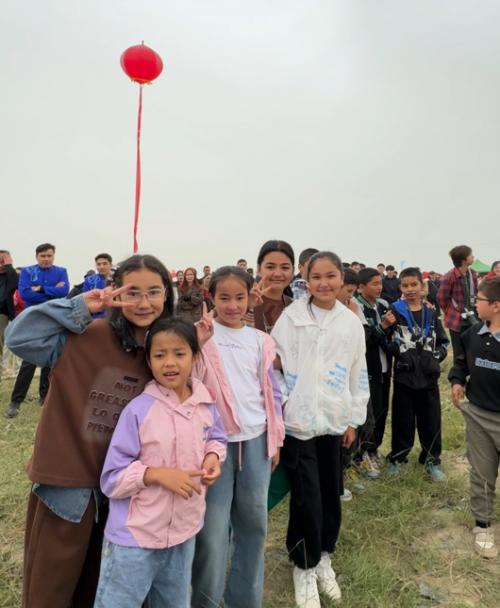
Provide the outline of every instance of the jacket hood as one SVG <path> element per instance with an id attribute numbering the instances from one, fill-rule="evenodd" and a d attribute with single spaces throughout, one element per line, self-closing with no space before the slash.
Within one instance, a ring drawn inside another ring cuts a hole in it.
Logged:
<path id="1" fill-rule="evenodd" d="M 311 315 L 309 302 L 304 300 L 295 300 L 292 304 L 285 308 L 282 314 L 288 316 L 296 326 L 317 325 L 316 320 Z M 346 314 L 357 316 L 339 301 L 337 300 L 334 307 L 329 312 L 325 318 L 324 324 L 328 325 L 340 316 Z"/>

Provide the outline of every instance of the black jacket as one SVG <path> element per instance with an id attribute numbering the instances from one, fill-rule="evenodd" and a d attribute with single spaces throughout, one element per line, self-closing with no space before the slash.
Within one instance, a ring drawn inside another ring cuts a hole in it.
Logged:
<path id="1" fill-rule="evenodd" d="M 383 287 L 381 295 L 381 298 L 385 300 L 390 304 L 391 304 L 400 298 L 400 281 L 398 277 L 383 277 L 382 281 Z"/>
<path id="2" fill-rule="evenodd" d="M 446 358 L 449 341 L 435 310 L 423 304 L 421 311 L 410 313 L 407 304 L 404 300 L 399 300 L 390 306 L 396 318 L 396 323 L 388 351 L 395 356 L 394 373 L 394 382 L 402 384 L 416 390 L 431 388 L 436 386 L 440 373 L 440 362 Z"/>
<path id="3" fill-rule="evenodd" d="M 380 384 L 383 382 L 382 371 L 382 364 L 380 356 L 380 349 L 387 351 L 388 341 L 392 333 L 392 328 L 385 330 L 380 326 L 380 321 L 386 313 L 388 309 L 388 303 L 380 299 L 376 302 L 376 309 L 366 304 L 362 298 L 358 298 L 358 302 L 362 308 L 363 313 L 366 319 L 364 326 L 366 343 L 366 357 L 369 382 Z"/>
<path id="4" fill-rule="evenodd" d="M 18 283 L 19 277 L 12 265 L 4 265 L 5 272 L 0 273 L 0 282 L 2 282 L 0 293 L 2 293 L 2 297 L 0 301 L 0 314 L 6 314 L 11 321 L 14 317 L 15 313 L 13 298 L 15 292 L 18 287 Z"/>
<path id="5" fill-rule="evenodd" d="M 457 357 L 452 368 L 449 373 L 448 378 L 452 384 L 460 384 L 466 387 L 466 395 L 469 401 L 477 406 L 490 411 L 500 412 L 500 343 L 490 332 L 487 325 L 482 322 L 478 322 L 462 334 L 461 339 L 464 352 Z"/>

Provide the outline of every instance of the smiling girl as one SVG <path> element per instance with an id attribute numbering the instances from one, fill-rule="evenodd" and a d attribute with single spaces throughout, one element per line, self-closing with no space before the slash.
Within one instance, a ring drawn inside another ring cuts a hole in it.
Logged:
<path id="1" fill-rule="evenodd" d="M 223 598 L 227 607 L 261 608 L 264 577 L 264 549 L 267 530 L 267 497 L 271 471 L 278 463 L 284 432 L 281 408 L 281 394 L 274 378 L 273 364 L 275 357 L 274 342 L 268 335 L 244 324 L 243 319 L 248 307 L 248 299 L 253 280 L 242 268 L 229 266 L 220 268 L 212 275 L 209 288 L 213 298 L 217 315 L 214 324 L 214 336 L 205 347 L 207 353 L 219 358 L 218 366 L 223 368 L 228 381 L 221 386 L 221 398 L 217 398 L 218 406 L 225 400 L 233 405 L 235 428 L 231 433 L 227 424 L 228 437 L 227 456 L 220 480 L 207 492 L 207 508 L 204 527 L 197 537 L 192 584 L 192 608 L 219 606 Z"/>
<path id="2" fill-rule="evenodd" d="M 292 248 L 287 242 L 279 240 L 266 241 L 261 248 L 257 260 L 257 271 L 260 281 L 252 290 L 258 297 L 259 303 L 253 308 L 254 318 L 254 326 L 262 331 L 269 333 L 285 307 L 292 303 L 292 298 L 283 293 L 293 279 L 294 263 L 294 252 Z"/>
<path id="3" fill-rule="evenodd" d="M 23 358 L 38 365 L 52 367 L 50 386 L 36 433 L 33 455 L 28 468 L 28 475 L 33 484 L 29 499 L 26 528 L 23 588 L 23 607 L 28 608 L 89 608 L 93 605 L 99 570 L 103 528 L 106 521 L 107 507 L 99 490 L 99 478 L 109 442 L 122 410 L 131 399 L 141 393 L 151 375 L 145 359 L 143 346 L 146 333 L 156 319 L 170 317 L 172 313 L 173 293 L 169 272 L 157 258 L 149 255 L 134 255 L 121 263 L 114 276 L 115 288 L 96 289 L 71 299 L 53 300 L 27 310 L 13 321 L 7 332 L 7 342 L 11 350 Z M 200 343 L 210 336 L 211 322 L 205 318 L 199 326 Z M 91 315 L 109 308 L 110 317 L 93 320 Z"/>
<path id="4" fill-rule="evenodd" d="M 289 478 L 291 493 L 288 529 L 286 542 L 289 555 L 295 566 L 293 573 L 296 603 L 301 608 L 320 608 L 318 588 L 332 599 L 339 600 L 341 593 L 328 555 L 335 550 L 341 521 L 340 484 L 341 476 L 341 444 L 348 448 L 355 439 L 355 429 L 365 421 L 369 392 L 366 366 L 364 332 L 360 319 L 336 299 L 343 281 L 342 264 L 338 256 L 330 252 L 317 252 L 309 261 L 307 280 L 311 296 L 309 301 L 297 300 L 283 311 L 272 332 L 272 336 L 275 340 L 289 394 L 284 410 L 286 436 L 281 459 Z"/>

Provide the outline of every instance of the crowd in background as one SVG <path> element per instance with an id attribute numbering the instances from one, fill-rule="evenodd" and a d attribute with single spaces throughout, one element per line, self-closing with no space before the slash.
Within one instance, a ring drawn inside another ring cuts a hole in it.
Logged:
<path id="1" fill-rule="evenodd" d="M 80 383 L 74 362 L 82 360 L 81 374 L 99 375 L 108 352 L 125 369 L 136 356 L 132 377 L 143 378 L 152 373 L 155 387 L 145 390 L 143 402 L 134 400 L 113 436 L 113 427 L 90 421 L 91 429 L 109 433 L 110 446 L 100 485 L 112 508 L 106 535 L 112 548 L 137 544 L 151 553 L 149 521 L 123 522 L 123 502 L 152 484 L 189 499 L 201 490 L 191 481 L 137 468 L 140 441 L 160 441 L 144 421 L 145 411 L 165 398 L 165 387 L 175 386 L 176 397 L 167 406 L 176 408 L 181 397 L 194 400 L 198 379 L 217 392 L 217 408 L 206 412 L 203 439 L 212 446 L 197 474 L 208 488 L 204 527 L 188 538 L 179 519 L 181 554 L 187 588 L 171 581 L 162 601 L 172 601 L 172 587 L 182 595 L 192 584 L 191 606 L 218 605 L 224 596 L 228 605 L 261 606 L 267 510 L 291 491 L 286 546 L 294 566 L 293 579 L 297 607 L 319 608 L 318 589 L 337 601 L 341 594 L 331 563 L 341 523 L 340 501 L 353 498 L 348 486 L 353 479 L 377 479 L 387 466 L 387 475 L 402 476 L 418 432 L 420 447 L 418 460 L 429 479 L 438 483 L 447 480 L 441 461 L 441 402 L 438 380 L 450 341 L 453 351 L 452 382 L 454 404 L 459 406 L 466 386 L 470 405 L 463 407 L 471 467 L 471 507 L 475 519 L 474 548 L 483 557 L 497 556 L 490 525 L 500 449 L 499 354 L 500 333 L 496 325 L 500 314 L 500 260 L 482 278 L 471 269 L 474 259 L 471 248 L 462 244 L 449 251 L 453 266 L 445 275 L 410 266 L 397 271 L 392 264 L 369 267 L 359 262 L 343 263 L 336 254 L 309 248 L 300 253 L 296 275 L 294 249 L 284 241 L 268 241 L 261 247 L 254 272 L 243 259 L 214 271 L 206 264 L 199 276 L 194 266 L 171 275 L 154 256 L 135 256 L 116 266 L 108 252 L 95 255 L 95 269 L 71 288 L 66 268 L 55 264 L 56 246 L 45 242 L 35 249 L 36 264 L 17 270 L 8 251 L 0 250 L 0 352 L 8 324 L 17 317 L 8 333 L 15 351 L 23 355 L 5 416 L 15 419 L 26 396 L 37 366 L 41 368 L 38 400 L 43 407 L 38 436 L 49 423 L 69 375 Z M 77 500 L 85 506 L 76 521 L 93 530 L 90 495 L 100 489 L 73 485 L 57 475 L 43 476 L 40 457 L 30 464 L 34 486 L 29 509 L 47 508 L 58 515 L 53 529 L 61 530 Z M 168 374 L 153 365 L 155 349 L 191 352 L 192 361 L 182 384 L 171 384 L 180 372 Z M 96 606 L 107 606 L 126 582 L 105 583 L 113 567 L 105 552 Z M 40 593 L 51 600 L 38 567 L 25 572 L 25 594 Z M 101 335 L 103 351 L 92 361 L 83 337 L 69 340 L 66 333 Z M 158 571 L 148 566 L 143 587 L 130 589 L 131 595 L 152 592 Z M 384 457 L 380 454 L 392 395 L 390 452 Z M 30 530 L 38 534 L 38 514 L 29 510 Z M 129 552 L 124 551 L 120 576 L 131 567 Z M 91 390 L 92 399 L 112 399 L 112 394 Z M 196 503 L 195 526 L 206 506 Z M 110 340 L 109 327 L 120 338 L 120 348 Z M 123 454 L 130 449 L 137 454 L 123 465 Z M 198 404 L 205 403 L 209 395 L 199 388 Z M 137 348 L 144 345 L 150 372 Z M 48 447 L 35 444 L 35 454 L 46 453 Z M 69 599 L 76 588 L 64 580 Z M 138 424 L 137 435 L 123 425 Z M 74 538 L 84 553 L 86 540 Z M 98 476 L 103 464 L 92 463 Z M 249 496 L 261 497 L 250 507 Z M 72 576 L 77 587 L 81 573 Z M 173 547 L 157 540 L 164 550 Z M 202 371 L 197 352 L 202 349 Z M 490 464 L 496 452 L 496 468 Z M 162 419 L 153 407 L 155 420 Z"/>

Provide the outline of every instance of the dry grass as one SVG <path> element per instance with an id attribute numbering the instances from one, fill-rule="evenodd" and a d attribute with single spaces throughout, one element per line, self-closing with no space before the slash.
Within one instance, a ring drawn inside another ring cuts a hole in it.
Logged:
<path id="1" fill-rule="evenodd" d="M 339 546 L 334 558 L 334 565 L 343 593 L 342 605 L 347 608 L 420 608 L 437 605 L 448 608 L 498 608 L 500 604 L 500 585 L 498 581 L 498 561 L 481 560 L 472 553 L 470 530 L 471 520 L 468 509 L 467 463 L 464 457 L 463 424 L 460 414 L 452 407 L 447 397 L 447 386 L 443 382 L 443 467 L 448 475 L 448 482 L 438 485 L 426 480 L 418 464 L 412 459 L 405 475 L 398 479 L 383 477 L 377 481 L 367 482 L 365 491 L 354 491 L 354 501 L 344 504 L 344 517 Z M 24 473 L 24 466 L 30 455 L 32 441 L 39 414 L 38 402 L 34 399 L 25 403 L 18 418 L 10 421 L 0 416 L 0 448 L 2 456 L 0 471 L 0 607 L 13 608 L 20 606 L 20 588 L 25 504 L 29 486 Z M 290 608 L 294 606 L 291 572 L 284 545 L 287 516 L 287 505 L 285 500 L 271 515 L 266 554 L 266 578 L 264 607 L 269 608 Z M 12 381 L 0 383 L 0 406 L 2 413 L 8 402 Z M 433 595 L 434 599 L 424 597 L 421 593 Z"/>

